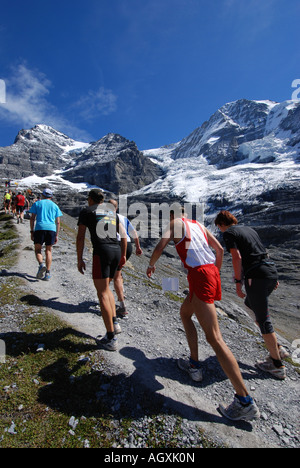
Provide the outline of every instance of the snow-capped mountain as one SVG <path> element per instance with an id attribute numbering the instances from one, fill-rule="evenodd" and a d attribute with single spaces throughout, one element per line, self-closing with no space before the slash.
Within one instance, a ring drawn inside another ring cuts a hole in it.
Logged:
<path id="1" fill-rule="evenodd" d="M 128 193 L 151 183 L 158 178 L 162 173 L 159 167 L 141 153 L 133 141 L 129 141 L 120 135 L 113 134 L 109 134 L 92 144 L 72 163 L 70 168 L 67 166 L 63 173 L 63 177 L 72 182 L 78 183 L 87 182 L 93 185 L 97 185 L 118 194 Z"/>
<path id="2" fill-rule="evenodd" d="M 75 141 L 62 133 L 46 125 L 37 125 L 29 130 L 21 130 L 18 134 L 13 145 L 0 148 L 0 169 L 3 177 L 8 178 L 22 178 L 30 176 L 34 174 L 41 177 L 45 177 L 52 174 L 57 170 L 62 169 L 71 162 L 77 152 L 82 153 L 90 144 Z"/>
<path id="3" fill-rule="evenodd" d="M 292 101 L 283 102 L 239 100 L 225 105 L 214 113 L 206 122 L 181 141 L 165 147 L 140 152 L 135 143 L 119 135 L 110 134 L 93 143 L 77 142 L 50 127 L 39 125 L 30 130 L 20 131 L 13 145 L 0 149 L 0 167 L 3 178 L 17 179 L 21 186 L 41 187 L 49 184 L 57 192 L 63 188 L 64 194 L 60 199 L 61 204 L 68 198 L 68 210 L 74 214 L 70 198 L 74 199 L 74 209 L 80 205 L 76 192 L 86 191 L 91 185 L 119 194 L 126 194 L 136 199 L 168 201 L 169 197 L 176 197 L 187 202 L 204 203 L 206 215 L 212 217 L 218 209 L 233 209 L 244 216 L 251 212 L 251 223 L 267 222 L 269 215 L 271 224 L 275 223 L 298 225 L 300 221 L 300 102 Z M 69 190 L 73 191 L 72 197 L 64 195 Z"/>
<path id="4" fill-rule="evenodd" d="M 269 101 L 254 101 L 240 100 L 235 102 L 227 104 L 217 111 L 210 119 L 181 142 L 174 152 L 174 159 L 186 157 L 204 155 L 209 164 L 213 164 L 220 168 L 229 167 L 247 158 L 251 162 L 271 162 L 276 160 L 278 155 L 285 152 L 285 148 L 296 144 L 294 136 L 298 137 L 299 142 L 300 103 L 290 101 L 279 104 Z M 257 147 L 257 140 L 262 144 Z"/>
<path id="5" fill-rule="evenodd" d="M 68 182 L 79 184 L 78 188 L 83 186 L 94 185 L 117 193 L 127 193 L 149 184 L 158 178 L 161 174 L 160 168 L 138 150 L 136 144 L 119 135 L 110 134 L 93 143 L 86 143 L 75 141 L 63 134 L 48 126 L 42 125 L 37 125 L 29 130 L 21 130 L 18 134 L 13 145 L 8 147 L 0 148 L 0 169 L 3 178 L 16 179 L 28 179 L 25 183 L 34 183 L 35 178 L 46 178 L 46 184 L 51 176 L 52 182 L 54 174 L 68 186 Z"/>
<path id="6" fill-rule="evenodd" d="M 282 197 L 285 190 L 294 193 L 295 204 L 299 203 L 300 173 L 300 102 L 290 101 L 279 103 L 268 101 L 253 101 L 242 100 L 224 105 L 206 122 L 181 141 L 173 145 L 145 151 L 144 154 L 153 160 L 163 169 L 165 176 L 139 191 L 135 195 L 166 192 L 190 202 L 205 202 L 207 214 L 219 208 L 233 208 L 243 210 L 266 210 L 274 205 L 273 196 L 267 195 L 281 190 Z"/>

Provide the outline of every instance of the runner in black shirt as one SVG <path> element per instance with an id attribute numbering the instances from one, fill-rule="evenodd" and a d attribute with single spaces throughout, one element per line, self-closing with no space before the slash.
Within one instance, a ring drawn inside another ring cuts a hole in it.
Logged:
<path id="1" fill-rule="evenodd" d="M 79 216 L 78 225 L 77 246 L 78 268 L 79 272 L 83 275 L 86 268 L 83 256 L 86 230 L 88 227 L 93 247 L 93 279 L 100 303 L 102 315 L 107 333 L 100 343 L 104 348 L 113 351 L 117 350 L 117 346 L 115 334 L 121 332 L 120 327 L 116 320 L 115 302 L 113 294 L 109 286 L 114 277 L 117 268 L 124 266 L 126 259 L 127 238 L 125 231 L 119 222 L 113 206 L 108 203 L 104 203 L 104 195 L 100 190 L 94 189 L 90 191 L 88 198 L 88 208 L 83 209 Z M 118 241 L 117 232 L 121 237 L 121 243 Z"/>
<path id="2" fill-rule="evenodd" d="M 284 349 L 278 345 L 276 335 L 269 315 L 268 306 L 268 298 L 273 291 L 278 287 L 278 276 L 276 266 L 269 258 L 266 250 L 257 232 L 251 228 L 246 226 L 238 226 L 238 221 L 229 211 L 222 211 L 218 215 L 215 221 L 216 226 L 221 230 L 227 251 L 231 253 L 235 279 L 237 295 L 241 298 L 245 298 L 245 303 L 254 313 L 256 317 L 256 321 L 260 328 L 262 335 L 270 354 L 266 361 L 257 363 L 258 367 L 263 370 L 282 380 L 286 378 L 286 370 L 282 362 L 282 358 L 287 356 Z M 246 292 L 246 296 L 241 288 L 244 282 Z"/>

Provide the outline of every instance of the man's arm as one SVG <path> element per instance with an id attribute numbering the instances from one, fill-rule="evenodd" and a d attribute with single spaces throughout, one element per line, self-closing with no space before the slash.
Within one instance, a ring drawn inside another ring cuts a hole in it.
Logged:
<path id="1" fill-rule="evenodd" d="M 208 240 L 209 246 L 213 248 L 215 250 L 216 254 L 216 265 L 219 271 L 220 271 L 222 266 L 224 254 L 224 250 L 220 243 L 218 241 L 213 235 L 207 228 L 205 228 Z"/>
<path id="2" fill-rule="evenodd" d="M 30 225 L 31 239 L 33 242 L 34 238 L 34 229 L 36 217 L 36 214 L 31 214 L 30 221 Z"/>
<path id="3" fill-rule="evenodd" d="M 126 262 L 127 244 L 127 235 L 125 230 L 121 222 L 119 222 L 119 234 L 121 238 L 121 259 L 119 265 L 119 267 L 123 267 L 124 266 Z"/>
<path id="4" fill-rule="evenodd" d="M 141 249 L 138 235 L 132 224 L 131 224 L 129 220 L 127 220 L 128 222 L 128 232 L 130 237 L 134 239 L 136 250 L 136 255 L 139 256 L 143 254 L 142 249 Z"/>
<path id="5" fill-rule="evenodd" d="M 61 222 L 60 221 L 60 217 L 57 217 L 56 220 L 56 239 L 55 243 L 57 243 L 58 239 L 58 234 L 59 236 Z"/>
<path id="6" fill-rule="evenodd" d="M 169 243 L 170 241 L 174 240 L 174 233 L 175 229 L 174 227 L 175 223 L 178 224 L 178 220 L 175 220 L 171 222 L 169 227 L 155 248 L 152 254 L 148 268 L 146 273 L 149 278 L 154 274 L 156 267 L 155 269 L 155 264 L 158 260 L 162 254 L 165 248 Z"/>
<path id="7" fill-rule="evenodd" d="M 79 225 L 78 227 L 78 231 L 76 241 L 77 259 L 77 263 L 78 271 L 82 274 L 84 274 L 84 270 L 86 270 L 86 266 L 84 261 L 83 260 L 83 255 L 85 242 L 86 226 L 84 225 Z"/>
<path id="8" fill-rule="evenodd" d="M 237 280 L 241 280 L 241 282 L 237 283 L 236 284 L 236 292 L 239 297 L 243 299 L 247 296 L 242 292 L 242 260 L 241 255 L 238 249 L 230 249 L 230 251 L 232 258 L 232 262 L 234 271 L 235 279 Z"/>
<path id="9" fill-rule="evenodd" d="M 134 239 L 136 250 L 136 254 L 137 256 L 141 256 L 143 253 L 142 249 L 141 249 L 138 235 L 137 234 L 135 230 L 136 236 L 135 235 Z"/>

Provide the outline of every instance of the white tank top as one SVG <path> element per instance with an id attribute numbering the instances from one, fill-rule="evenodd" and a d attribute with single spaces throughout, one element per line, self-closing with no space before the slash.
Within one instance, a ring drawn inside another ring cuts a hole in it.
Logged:
<path id="1" fill-rule="evenodd" d="M 185 233 L 183 238 L 176 245 L 176 249 L 184 265 L 187 269 L 215 263 L 216 258 L 208 243 L 207 235 L 203 227 L 196 221 L 184 218 L 180 221 L 184 222 Z"/>

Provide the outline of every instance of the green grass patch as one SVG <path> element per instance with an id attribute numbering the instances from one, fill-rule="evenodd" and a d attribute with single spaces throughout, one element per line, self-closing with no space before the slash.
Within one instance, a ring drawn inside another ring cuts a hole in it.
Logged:
<path id="1" fill-rule="evenodd" d="M 0 270 L 12 266 L 16 261 L 16 256 L 15 254 L 18 247 L 18 235 L 11 216 L 4 214 L 0 214 Z"/>
<path id="2" fill-rule="evenodd" d="M 0 366 L 0 387 L 1 391 L 0 402 L 0 447 L 82 447 L 85 440 L 89 439 L 89 446 L 108 447 L 106 435 L 110 430 L 111 419 L 102 415 L 106 412 L 97 396 L 98 389 L 108 378 L 100 372 L 93 371 L 95 342 L 53 316 L 41 311 L 38 313 L 31 311 L 31 316 L 27 321 L 23 331 L 5 334 L 6 354 L 6 363 Z M 78 420 L 78 425 L 73 433 L 69 421 L 72 415 Z M 36 352 L 39 344 L 44 344 L 44 352 Z M 96 426 L 105 429 L 100 432 L 91 428 Z"/>

